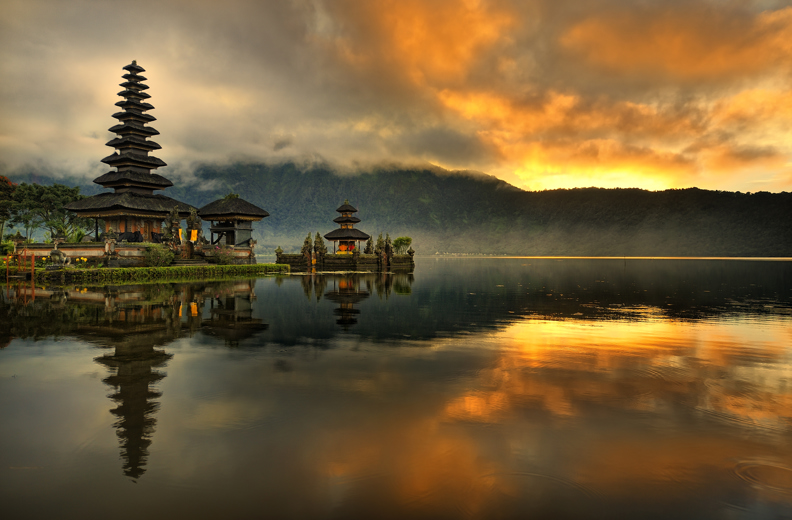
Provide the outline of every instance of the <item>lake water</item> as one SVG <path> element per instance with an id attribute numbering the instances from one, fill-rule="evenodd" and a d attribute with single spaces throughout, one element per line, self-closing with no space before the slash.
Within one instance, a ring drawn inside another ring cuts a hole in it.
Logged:
<path id="1" fill-rule="evenodd" d="M 763 519 L 792 517 L 792 263 L 784 261 L 418 258 L 415 274 L 310 275 L 221 282 L 51 289 L 21 285 L 4 288 L 0 306 L 0 510 L 1 518 L 443 518 L 618 518 Z"/>

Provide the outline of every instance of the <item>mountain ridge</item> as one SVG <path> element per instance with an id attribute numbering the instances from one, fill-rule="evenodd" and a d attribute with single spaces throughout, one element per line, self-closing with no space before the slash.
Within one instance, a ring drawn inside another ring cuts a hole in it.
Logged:
<path id="1" fill-rule="evenodd" d="M 194 170 L 195 183 L 185 185 L 177 182 L 162 193 L 199 207 L 232 192 L 270 212 L 270 217 L 254 225 L 259 252 L 267 254 L 279 246 L 288 251 L 298 250 L 308 232 L 325 234 L 335 228 L 335 210 L 345 198 L 358 208 L 361 221 L 356 227 L 371 235 L 411 236 L 418 254 L 451 253 L 582 256 L 792 256 L 792 193 L 750 193 L 703 190 L 697 188 L 675 189 L 654 192 L 635 188 L 578 188 L 527 192 L 486 174 L 456 171 L 439 172 L 434 168 L 380 168 L 360 173 L 338 175 L 327 164 L 303 168 L 290 162 L 278 164 L 236 163 L 225 165 L 200 165 Z M 16 182 L 79 184 L 86 195 L 105 191 L 85 179 L 56 178 L 30 173 L 8 176 Z"/>

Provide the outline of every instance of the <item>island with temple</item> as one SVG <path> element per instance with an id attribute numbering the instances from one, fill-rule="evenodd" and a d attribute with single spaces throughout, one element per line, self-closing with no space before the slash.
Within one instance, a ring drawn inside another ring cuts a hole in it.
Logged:
<path id="1" fill-rule="evenodd" d="M 245 273 L 301 271 L 306 272 L 336 271 L 367 272 L 413 271 L 415 251 L 393 246 L 389 235 L 373 237 L 355 226 L 361 222 L 358 209 L 346 200 L 335 210 L 339 215 L 332 221 L 339 226 L 325 234 L 324 239 L 333 243 L 330 253 L 321 235 L 307 237 L 299 254 L 284 254 L 280 247 L 276 249 L 277 265 L 267 264 L 253 269 L 256 259 L 253 223 L 270 216 L 267 211 L 231 193 L 200 208 L 159 193 L 173 186 L 173 182 L 158 172 L 167 163 L 151 154 L 162 149 L 161 145 L 150 139 L 160 133 L 149 124 L 157 120 L 149 112 L 153 110 L 143 68 L 135 60 L 123 67 L 121 101 L 114 103 L 120 110 L 111 115 L 118 122 L 108 129 L 116 136 L 105 144 L 114 152 L 100 160 L 112 169 L 93 180 L 107 191 L 67 203 L 64 208 L 80 218 L 93 221 L 94 235 L 85 237 L 79 242 L 67 242 L 67 236 L 54 234 L 49 243 L 31 243 L 21 235 L 13 238 L 14 250 L 6 262 L 7 278 L 14 263 L 17 271 L 51 281 L 59 277 L 61 281 L 108 281 L 107 275 L 98 273 L 75 275 L 72 266 L 95 271 L 100 268 L 169 267 L 205 267 L 250 265 Z M 209 239 L 204 236 L 204 220 L 209 222 Z M 207 274 L 200 270 L 189 272 L 198 277 Z"/>
<path id="2" fill-rule="evenodd" d="M 370 235 L 353 226 L 362 220 L 353 215 L 359 211 L 347 199 L 335 211 L 341 214 L 333 220 L 340 227 L 324 235 L 325 239 L 333 243 L 333 253 L 329 252 L 318 232 L 313 243 L 309 232 L 299 254 L 286 254 L 279 246 L 276 250 L 277 263 L 289 265 L 292 271 L 318 272 L 325 271 L 353 271 L 357 272 L 414 271 L 414 251 L 411 247 L 405 254 L 396 254 L 388 234 L 384 240 L 381 233 L 375 243 Z M 362 241 L 366 241 L 365 247 L 361 248 Z"/>
<path id="3" fill-rule="evenodd" d="M 119 122 L 108 130 L 117 136 L 105 144 L 115 151 L 100 161 L 114 169 L 96 178 L 94 182 L 110 190 L 66 204 L 64 208 L 81 218 L 93 220 L 94 236 L 85 237 L 80 243 L 66 243 L 65 236 L 53 235 L 50 243 L 28 243 L 25 237 L 17 237 L 12 258 L 20 269 L 38 259 L 47 259 L 50 269 L 69 267 L 81 262 L 81 267 L 160 267 L 170 265 L 191 266 L 256 264 L 255 241 L 252 237 L 253 223 L 269 216 L 268 212 L 232 194 L 208 204 L 199 210 L 191 205 L 156 192 L 165 190 L 175 184 L 155 171 L 167 165 L 163 160 L 149 154 L 163 147 L 150 139 L 160 133 L 148 124 L 157 119 L 148 113 L 155 108 L 147 101 L 152 97 L 147 92 L 145 69 L 134 61 L 123 67 L 121 100 L 114 105 L 122 109 L 111 116 Z M 203 220 L 210 220 L 211 241 L 204 237 Z M 152 264 L 152 251 L 165 252 L 155 256 L 160 259 Z"/>

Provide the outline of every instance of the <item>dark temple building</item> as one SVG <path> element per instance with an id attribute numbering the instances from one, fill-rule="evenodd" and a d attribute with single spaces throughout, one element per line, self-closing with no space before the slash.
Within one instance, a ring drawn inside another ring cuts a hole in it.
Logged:
<path id="1" fill-rule="evenodd" d="M 67 204 L 65 208 L 74 212 L 81 217 L 105 219 L 105 231 L 111 229 L 120 232 L 140 232 L 147 241 L 152 239 L 152 233 L 161 233 L 161 223 L 176 206 L 180 217 L 187 218 L 192 207 L 187 204 L 162 195 L 155 195 L 154 190 L 162 190 L 173 185 L 170 180 L 151 171 L 167 165 L 161 159 L 149 155 L 150 151 L 159 150 L 161 146 L 148 138 L 160 133 L 146 124 L 157 119 L 146 112 L 155 108 L 146 101 L 151 96 L 144 91 L 150 87 L 143 83 L 147 78 L 141 75 L 145 70 L 134 62 L 122 68 L 128 72 L 122 76 L 125 81 L 119 85 L 125 89 L 117 94 L 124 99 L 115 104 L 123 109 L 112 116 L 120 122 L 109 129 L 118 135 L 106 144 L 117 151 L 100 161 L 116 169 L 96 178 L 94 182 L 115 191 L 100 194 Z"/>
<path id="2" fill-rule="evenodd" d="M 252 222 L 261 220 L 269 215 L 269 213 L 255 205 L 240 198 L 236 195 L 231 194 L 223 198 L 212 202 L 201 208 L 198 213 L 201 219 L 210 221 L 211 244 L 219 243 L 230 246 L 249 246 L 252 239 Z"/>
<path id="3" fill-rule="evenodd" d="M 340 225 L 340 228 L 332 231 L 324 236 L 324 238 L 334 243 L 334 253 L 336 253 L 336 249 L 342 254 L 350 254 L 356 251 L 360 251 L 360 242 L 369 239 L 369 235 L 352 227 L 361 220 L 352 214 L 359 211 L 351 205 L 347 199 L 337 210 L 342 215 L 332 220 Z"/>

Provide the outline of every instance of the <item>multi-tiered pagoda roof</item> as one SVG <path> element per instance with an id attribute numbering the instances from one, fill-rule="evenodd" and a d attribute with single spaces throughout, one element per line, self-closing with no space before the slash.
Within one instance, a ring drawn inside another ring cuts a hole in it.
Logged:
<path id="1" fill-rule="evenodd" d="M 123 110 L 112 115 L 120 122 L 109 129 L 118 136 L 105 144 L 115 149 L 114 153 L 100 161 L 116 169 L 94 179 L 95 183 L 115 190 L 111 193 L 103 193 L 68 204 L 66 208 L 83 217 L 102 218 L 106 220 L 136 218 L 163 220 L 175 206 L 182 217 L 187 217 L 192 206 L 162 195 L 155 195 L 153 191 L 164 189 L 173 185 L 170 180 L 151 171 L 166 166 L 166 162 L 148 153 L 161 149 L 161 145 L 148 139 L 160 133 L 146 124 L 157 120 L 146 112 L 155 108 L 146 101 L 151 96 L 145 92 L 149 87 L 143 83 L 147 78 L 139 74 L 146 71 L 134 61 L 123 68 L 127 73 L 122 76 L 125 81 L 119 85 L 124 89 L 117 94 L 124 99 L 115 104 Z M 138 230 L 134 224 L 129 229 L 125 227 L 124 231 Z"/>
<path id="2" fill-rule="evenodd" d="M 343 252 L 352 252 L 356 241 L 359 249 L 359 241 L 364 241 L 369 239 L 369 235 L 358 229 L 353 228 L 354 224 L 359 223 L 361 220 L 352 214 L 359 211 L 346 200 L 340 207 L 335 210 L 342 215 L 332 220 L 340 225 L 339 229 L 334 230 L 324 236 L 325 239 L 334 242 L 334 250 L 337 243 L 339 249 Z"/>

